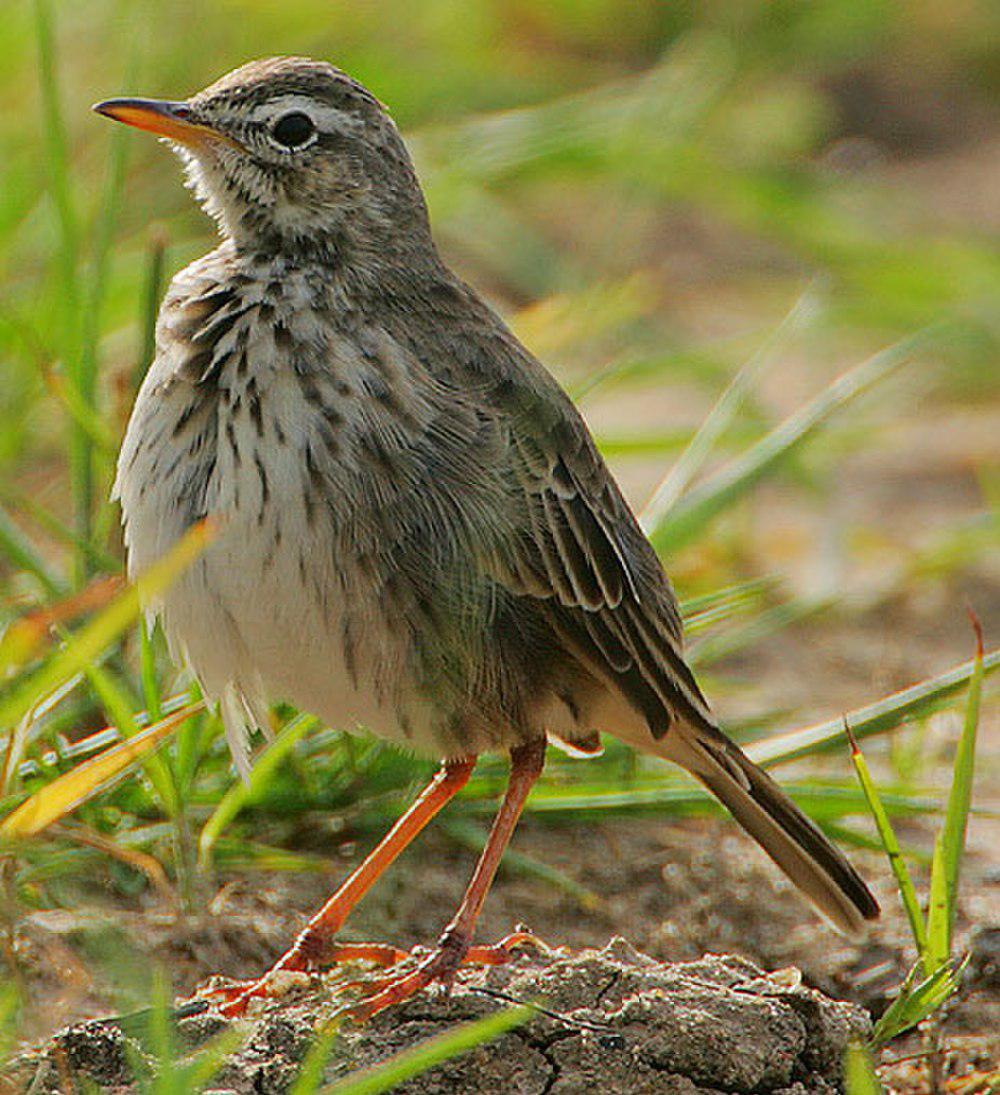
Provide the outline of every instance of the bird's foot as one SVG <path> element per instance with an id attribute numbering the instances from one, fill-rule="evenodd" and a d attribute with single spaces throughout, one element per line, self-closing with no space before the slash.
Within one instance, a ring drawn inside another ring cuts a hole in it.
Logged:
<path id="1" fill-rule="evenodd" d="M 432 952 L 413 969 L 405 972 L 391 973 L 365 985 L 371 993 L 358 1003 L 341 1008 L 338 1014 L 358 1022 L 363 1022 L 385 1009 L 407 1000 L 434 982 L 440 982 L 450 989 L 458 968 L 470 965 L 490 966 L 508 963 L 516 949 L 525 946 L 547 949 L 544 943 L 528 931 L 517 930 L 494 944 L 471 946 L 469 938 L 445 931 Z"/>
<path id="2" fill-rule="evenodd" d="M 410 957 L 409 952 L 388 944 L 374 943 L 326 943 L 321 953 L 311 953 L 299 941 L 263 975 L 256 980 L 222 982 L 213 979 L 195 991 L 195 998 L 206 999 L 225 1016 L 231 1018 L 243 1016 L 251 1000 L 282 997 L 292 989 L 309 984 L 320 970 L 339 964 L 362 961 L 385 967 L 395 966 Z"/>

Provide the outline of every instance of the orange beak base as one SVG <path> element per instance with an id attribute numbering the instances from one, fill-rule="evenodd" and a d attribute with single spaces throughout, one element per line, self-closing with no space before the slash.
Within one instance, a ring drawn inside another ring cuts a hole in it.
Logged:
<path id="1" fill-rule="evenodd" d="M 208 139 L 223 139 L 219 133 L 209 127 L 188 121 L 189 107 L 183 102 L 134 98 L 110 99 L 94 105 L 93 111 L 115 120 L 186 145 L 196 145 Z"/>

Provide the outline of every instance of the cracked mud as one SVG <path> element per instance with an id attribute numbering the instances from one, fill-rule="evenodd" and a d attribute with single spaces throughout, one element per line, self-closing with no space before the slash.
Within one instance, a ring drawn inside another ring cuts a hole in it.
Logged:
<path id="1" fill-rule="evenodd" d="M 868 1015 L 856 1005 L 834 1001 L 802 985 L 794 968 L 768 974 L 742 958 L 711 955 L 694 962 L 660 963 L 616 938 L 601 950 L 520 955 L 508 966 L 464 973 L 450 995 L 434 989 L 360 1027 L 341 1026 L 324 1074 L 327 1082 L 383 1060 L 461 1022 L 491 1014 L 511 1000 L 538 1003 L 542 1008 L 524 1026 L 416 1078 L 395 1090 L 412 1095 L 497 1091 L 519 1095 L 567 1095 L 595 1091 L 689 1095 L 760 1093 L 805 1095 L 835 1092 L 842 1052 L 849 1038 L 867 1034 Z M 178 1023 L 179 1052 L 190 1056 L 231 1025 L 241 1040 L 211 1084 L 215 1093 L 279 1093 L 287 1091 L 317 1033 L 343 999 L 328 981 L 260 1005 L 246 1020 L 231 1024 L 211 1012 Z M 39 1094 L 64 1090 L 67 1080 L 80 1087 L 88 1082 L 121 1093 L 136 1091 L 135 1069 L 155 1071 L 156 1062 L 144 1057 L 141 1038 L 110 1021 L 95 1020 L 63 1029 L 39 1050 L 22 1056 L 11 1079 Z"/>

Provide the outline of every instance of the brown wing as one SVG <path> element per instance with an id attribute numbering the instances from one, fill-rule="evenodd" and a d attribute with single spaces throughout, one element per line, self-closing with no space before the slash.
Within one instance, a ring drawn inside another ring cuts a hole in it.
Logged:
<path id="1" fill-rule="evenodd" d="M 399 338 L 422 350 L 422 359 L 456 404 L 472 403 L 493 422 L 496 444 L 491 453 L 478 449 L 464 455 L 473 464 L 493 471 L 498 492 L 488 498 L 491 510 L 500 491 L 507 493 L 508 513 L 490 513 L 490 533 L 482 564 L 491 578 L 513 594 L 537 600 L 538 610 L 563 646 L 593 675 L 619 691 L 645 717 L 654 737 L 661 738 L 676 719 L 715 728 L 709 708 L 682 656 L 681 624 L 677 603 L 661 565 L 598 452 L 584 421 L 560 386 L 472 290 L 447 274 L 431 291 L 423 290 L 420 309 L 409 308 L 400 320 Z M 427 354 L 426 345 L 437 346 L 439 353 Z"/>
<path id="2" fill-rule="evenodd" d="M 584 423 L 563 393 L 553 385 L 540 399 L 526 399 L 523 388 L 518 394 L 518 413 L 508 418 L 510 461 L 517 494 L 518 533 L 513 548 L 497 562 L 498 577 L 510 591 L 545 601 L 545 615 L 565 646 L 594 674 L 614 686 L 645 716 L 654 737 L 661 738 L 675 719 L 715 725 L 708 706 L 682 656 L 681 622 L 676 600 L 659 561 L 600 456 Z"/>

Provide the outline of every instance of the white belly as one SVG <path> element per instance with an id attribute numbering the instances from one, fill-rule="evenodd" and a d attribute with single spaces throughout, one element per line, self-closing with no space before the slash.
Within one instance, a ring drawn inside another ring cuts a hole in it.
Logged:
<path id="1" fill-rule="evenodd" d="M 283 699 L 338 729 L 363 729 L 431 755 L 437 754 L 427 705 L 405 690 L 405 640 L 386 625 L 383 606 L 364 594 L 364 581 L 355 581 L 350 560 L 339 558 L 327 521 L 307 519 L 301 448 L 294 444 L 279 445 L 259 437 L 249 415 L 234 418 L 235 459 L 229 439 L 220 440 L 203 507 L 222 523 L 216 540 L 165 595 L 158 606 L 173 651 L 190 666 L 210 700 L 220 701 L 231 743 L 240 761 L 239 745 L 254 722 L 265 726 L 267 704 Z M 131 573 L 143 570 L 176 542 L 189 518 L 176 506 L 190 462 L 169 451 L 170 431 L 163 431 L 161 445 L 142 447 L 128 472 L 119 476 Z M 281 390 L 280 382 L 269 391 L 269 410 L 290 439 L 301 426 L 303 412 L 294 383 Z M 253 455 L 266 451 L 264 478 Z M 156 459 L 160 469 L 177 467 L 170 476 L 153 471 Z M 123 449 L 122 468 L 129 455 L 129 441 Z M 345 627 L 352 640 L 345 645 Z"/>

